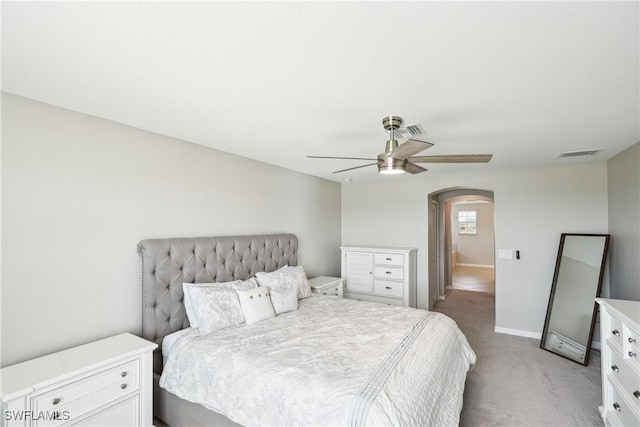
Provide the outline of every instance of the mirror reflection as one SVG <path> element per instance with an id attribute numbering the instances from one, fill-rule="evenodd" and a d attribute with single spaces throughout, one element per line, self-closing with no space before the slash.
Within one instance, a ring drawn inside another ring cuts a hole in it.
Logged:
<path id="1" fill-rule="evenodd" d="M 562 234 L 558 254 L 547 314 L 540 347 L 574 361 L 586 365 L 588 360 L 595 320 L 596 306 L 594 299 L 599 296 L 608 246 L 609 235 L 582 234 Z"/>

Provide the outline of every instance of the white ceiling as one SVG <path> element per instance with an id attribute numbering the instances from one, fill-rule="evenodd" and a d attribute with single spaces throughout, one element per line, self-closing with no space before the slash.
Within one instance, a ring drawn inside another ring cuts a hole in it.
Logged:
<path id="1" fill-rule="evenodd" d="M 556 158 L 561 152 L 600 148 L 604 150 L 590 161 L 607 159 L 640 140 L 639 81 L 639 2 L 625 2 L 258 2 L 141 2 L 2 3 L 2 87 L 4 91 L 328 179 L 385 179 L 372 167 L 334 176 L 331 171 L 367 163 L 356 161 L 306 159 L 306 155 L 374 157 L 383 150 L 387 137 L 380 123 L 384 115 L 401 115 L 408 124 L 421 123 L 434 147 L 420 154 L 494 153 L 491 163 L 479 165 L 426 165 L 433 171 L 481 170 L 530 167 L 581 161 Z"/>

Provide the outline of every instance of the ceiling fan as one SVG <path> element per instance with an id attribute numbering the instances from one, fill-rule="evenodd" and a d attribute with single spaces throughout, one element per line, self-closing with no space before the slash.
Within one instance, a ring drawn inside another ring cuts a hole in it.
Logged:
<path id="1" fill-rule="evenodd" d="M 492 154 L 448 155 L 424 156 L 410 157 L 433 146 L 432 143 L 411 138 L 399 145 L 394 135 L 403 122 L 403 118 L 396 116 L 388 116 L 383 118 L 382 123 L 385 130 L 389 131 L 390 137 L 386 144 L 384 153 L 379 154 L 376 159 L 370 158 L 346 157 L 308 156 L 308 158 L 331 159 L 364 160 L 376 161 L 372 163 L 332 172 L 339 173 L 370 166 L 377 165 L 379 174 L 397 174 L 406 173 L 415 174 L 428 171 L 415 163 L 485 163 L 491 160 Z M 409 131 L 412 136 L 419 136 L 422 128 L 418 125 L 409 126 Z"/>

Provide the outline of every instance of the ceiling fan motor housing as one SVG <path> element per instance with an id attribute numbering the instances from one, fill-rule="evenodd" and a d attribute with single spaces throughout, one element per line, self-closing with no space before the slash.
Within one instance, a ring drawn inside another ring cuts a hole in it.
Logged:
<path id="1" fill-rule="evenodd" d="M 403 122 L 402 118 L 398 116 L 387 116 L 382 119 L 383 126 L 385 130 L 398 129 Z"/>

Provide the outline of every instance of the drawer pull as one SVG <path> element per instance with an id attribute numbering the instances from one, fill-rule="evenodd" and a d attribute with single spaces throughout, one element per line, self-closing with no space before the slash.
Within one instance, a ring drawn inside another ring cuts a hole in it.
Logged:
<path id="1" fill-rule="evenodd" d="M 613 404 L 613 408 L 617 411 L 621 411 L 621 409 L 620 405 L 616 402 L 614 403 Z"/>
<path id="2" fill-rule="evenodd" d="M 121 389 L 124 389 L 122 390 L 126 389 L 127 385 L 125 384 L 121 384 Z"/>
<path id="3" fill-rule="evenodd" d="M 619 370 L 618 366 L 614 364 L 614 365 L 611 366 L 611 369 L 615 372 L 619 372 Z"/>
<path id="4" fill-rule="evenodd" d="M 325 292 L 323 292 L 323 295 L 327 295 L 327 293 Z"/>
<path id="5" fill-rule="evenodd" d="M 384 287 L 388 290 L 391 290 L 393 288 L 389 286 Z"/>
<path id="6" fill-rule="evenodd" d="M 633 394 L 633 395 L 635 398 L 640 400 L 640 392 L 639 390 L 635 390 Z"/>
<path id="7" fill-rule="evenodd" d="M 393 259 L 388 257 L 386 259 L 387 261 L 391 261 Z"/>
<path id="8" fill-rule="evenodd" d="M 388 274 L 392 274 L 392 272 L 391 271 L 387 271 L 384 273 Z"/>
<path id="9" fill-rule="evenodd" d="M 636 353 L 629 351 L 628 353 L 629 357 L 636 357 L 637 353 Z"/>
<path id="10" fill-rule="evenodd" d="M 125 377 L 127 376 L 127 372 L 126 371 L 122 371 L 124 372 L 121 372 L 121 377 Z"/>
<path id="11" fill-rule="evenodd" d="M 629 343 L 635 343 L 636 341 L 636 339 L 629 337 L 628 340 Z"/>
<path id="12" fill-rule="evenodd" d="M 620 336 L 620 332 L 616 329 L 615 328 L 612 332 L 613 335 L 616 336 Z"/>
<path id="13" fill-rule="evenodd" d="M 58 398 L 54 398 L 52 402 L 53 405 L 55 405 L 59 404 L 61 400 Z"/>

